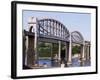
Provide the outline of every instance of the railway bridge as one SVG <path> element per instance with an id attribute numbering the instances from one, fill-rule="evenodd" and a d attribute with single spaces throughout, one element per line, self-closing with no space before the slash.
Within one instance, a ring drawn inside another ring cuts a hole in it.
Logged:
<path id="1" fill-rule="evenodd" d="M 62 43 L 65 47 L 65 58 L 66 64 L 72 64 L 72 48 L 73 44 L 77 44 L 81 46 L 80 53 L 80 61 L 87 60 L 85 59 L 90 59 L 90 43 L 89 41 L 85 41 L 84 37 L 82 35 L 79 31 L 76 31 L 70 32 L 65 25 L 60 22 L 60 21 L 53 19 L 48 18 L 38 19 L 34 17 L 31 17 L 30 21 L 28 23 L 29 30 L 23 30 L 23 65 L 29 65 L 27 66 L 31 67 L 37 63 L 38 61 L 39 54 L 38 53 L 38 42 L 42 42 L 57 43 L 58 45 L 58 60 L 61 61 L 61 45 Z"/>

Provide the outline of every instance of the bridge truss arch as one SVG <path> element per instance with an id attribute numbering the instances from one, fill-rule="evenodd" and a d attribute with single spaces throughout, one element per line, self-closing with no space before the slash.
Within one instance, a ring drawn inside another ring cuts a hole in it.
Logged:
<path id="1" fill-rule="evenodd" d="M 72 41 L 73 43 L 84 44 L 84 39 L 82 35 L 79 31 L 73 31 L 71 34 Z"/>
<path id="2" fill-rule="evenodd" d="M 56 39 L 61 40 L 68 41 L 69 35 L 69 31 L 66 27 L 65 25 L 64 25 L 59 21 L 58 20 L 45 18 L 46 19 L 42 19 L 38 20 L 38 29 L 39 27 L 38 31 L 40 32 L 38 32 L 40 36 L 42 36 Z"/>

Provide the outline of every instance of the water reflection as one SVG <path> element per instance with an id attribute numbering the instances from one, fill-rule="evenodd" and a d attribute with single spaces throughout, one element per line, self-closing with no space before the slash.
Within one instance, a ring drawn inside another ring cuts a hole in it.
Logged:
<path id="1" fill-rule="evenodd" d="M 90 66 L 91 64 L 90 60 L 85 60 L 81 61 L 80 62 L 78 58 L 74 58 L 73 60 L 72 58 L 72 64 L 67 64 L 67 61 L 64 61 L 64 66 L 67 67 L 77 67 L 86 66 Z M 42 59 L 39 60 L 39 65 L 41 65 L 46 64 L 48 68 L 49 67 L 61 67 L 61 62 L 53 60 L 47 59 L 44 60 Z"/>

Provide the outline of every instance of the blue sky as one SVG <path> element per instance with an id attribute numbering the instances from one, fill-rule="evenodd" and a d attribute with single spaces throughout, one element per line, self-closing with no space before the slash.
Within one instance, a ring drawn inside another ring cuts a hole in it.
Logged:
<path id="1" fill-rule="evenodd" d="M 66 27 L 70 32 L 75 31 L 79 31 L 83 36 L 85 40 L 89 40 L 90 42 L 91 38 L 91 14 L 87 13 L 73 13 L 67 12 L 69 13 L 65 12 L 67 13 L 63 12 L 49 12 L 45 11 L 47 12 L 43 11 L 34 11 L 24 10 L 23 13 L 23 27 L 24 29 L 28 29 L 28 24 L 27 24 L 30 17 L 36 17 L 40 19 L 44 17 L 52 18 L 58 20 L 59 21 L 66 26 Z"/>

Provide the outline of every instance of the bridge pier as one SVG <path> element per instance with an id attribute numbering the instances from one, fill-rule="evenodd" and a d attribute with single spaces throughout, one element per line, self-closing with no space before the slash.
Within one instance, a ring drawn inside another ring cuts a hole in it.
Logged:
<path id="1" fill-rule="evenodd" d="M 90 43 L 89 45 L 89 59 L 91 59 L 91 55 L 90 52 L 91 48 L 90 47 Z"/>
<path id="2" fill-rule="evenodd" d="M 27 38 L 26 43 L 26 60 L 24 60 L 26 65 L 31 68 L 37 63 L 38 56 L 37 51 L 37 45 L 38 41 L 37 34 L 38 36 L 37 31 L 38 28 L 37 23 L 37 18 L 31 17 L 29 20 L 28 24 L 30 28 L 29 27 L 29 31 L 26 31 L 24 32 L 25 34 L 26 37 L 27 35 L 26 40 Z"/>
<path id="3" fill-rule="evenodd" d="M 26 43 L 26 49 L 24 48 L 24 50 L 23 50 L 24 52 L 23 53 L 24 53 L 23 57 L 25 57 L 23 58 L 24 60 L 23 61 L 24 64 L 25 64 L 26 66 L 28 66 L 28 67 L 33 67 L 38 62 L 38 54 L 37 54 L 37 48 L 38 47 L 37 44 L 36 44 L 37 42 L 35 40 L 34 36 L 26 36 L 26 40 L 25 43 Z M 25 50 L 27 50 L 25 51 Z M 25 59 L 24 58 L 25 58 Z"/>
<path id="4" fill-rule="evenodd" d="M 79 62 L 81 62 L 85 60 L 86 59 L 85 56 L 86 52 L 85 54 L 85 45 L 81 44 L 80 48 L 81 46 L 80 51 L 80 55 Z"/>
<path id="5" fill-rule="evenodd" d="M 71 34 L 70 32 L 69 43 L 69 48 L 68 59 L 67 63 L 68 65 L 72 63 L 72 43 Z"/>
<path id="6" fill-rule="evenodd" d="M 25 45 L 26 41 L 26 38 L 24 34 L 23 36 L 23 68 L 24 70 L 24 66 L 27 65 L 26 60 L 26 53 L 27 55 L 26 48 L 26 43 Z"/>
<path id="7" fill-rule="evenodd" d="M 67 62 L 68 61 L 68 57 L 69 49 L 69 44 L 70 43 L 66 42 L 65 47 L 65 61 Z"/>
<path id="8" fill-rule="evenodd" d="M 25 50 L 22 51 L 25 51 L 25 65 L 27 65 L 27 58 L 28 46 L 28 36 L 25 36 Z"/>
<path id="9" fill-rule="evenodd" d="M 34 38 L 29 36 L 28 35 L 29 42 L 28 40 L 28 45 L 27 58 L 27 66 L 32 67 L 35 63 L 35 57 L 34 44 Z"/>
<path id="10" fill-rule="evenodd" d="M 58 55 L 58 59 L 60 62 L 61 58 L 61 41 L 58 41 L 59 46 Z"/>
<path id="11" fill-rule="evenodd" d="M 37 33 L 37 29 L 35 32 L 34 43 L 34 47 L 35 59 L 35 63 L 38 64 L 38 50 L 37 52 L 38 46 L 38 39 L 37 35 L 38 37 Z"/>
<path id="12" fill-rule="evenodd" d="M 87 53 L 86 59 L 89 60 L 90 58 L 90 45 L 87 45 L 87 50 L 86 55 Z"/>
<path id="13" fill-rule="evenodd" d="M 23 37 L 23 69 L 26 69 L 26 65 L 28 68 L 31 68 L 34 64 L 33 60 L 34 62 L 34 37 L 30 36 L 27 36 L 26 33 Z"/>
<path id="14" fill-rule="evenodd" d="M 85 45 L 83 41 L 82 50 L 82 60 L 83 60 L 87 59 L 85 57 Z"/>

